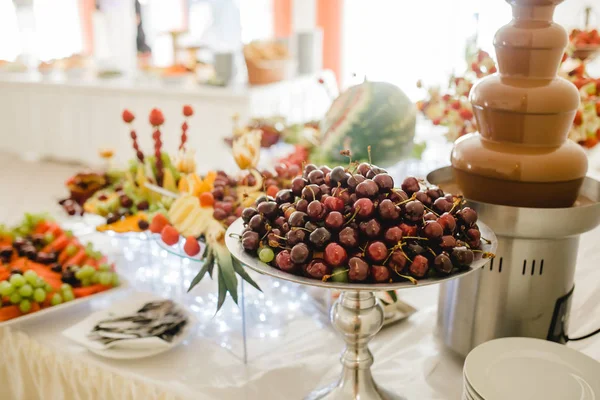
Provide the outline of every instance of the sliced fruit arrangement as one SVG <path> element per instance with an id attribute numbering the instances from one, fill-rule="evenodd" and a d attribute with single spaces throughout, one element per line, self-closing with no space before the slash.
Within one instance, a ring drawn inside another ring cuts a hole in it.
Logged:
<path id="1" fill-rule="evenodd" d="M 447 91 L 444 92 L 437 86 L 427 88 L 427 94 L 424 100 L 417 102 L 417 107 L 421 113 L 435 125 L 440 125 L 447 128 L 446 136 L 448 140 L 452 142 L 465 134 L 475 132 L 477 128 L 471 104 L 468 100 L 469 93 L 475 81 L 483 77 L 497 72 L 496 64 L 489 54 L 482 50 L 477 50 L 474 54 L 468 57 L 467 62 L 468 67 L 463 76 L 452 76 L 449 81 Z M 420 80 L 417 86 L 422 87 Z"/>
<path id="2" fill-rule="evenodd" d="M 128 169 L 111 169 L 104 174 L 93 173 L 79 174 L 66 182 L 71 194 L 69 198 L 60 202 L 70 215 L 86 212 L 106 217 L 106 224 L 99 226 L 98 231 L 112 231 L 120 233 L 145 231 L 149 226 L 149 222 L 156 213 L 166 214 L 173 200 L 180 193 L 189 193 L 196 196 L 211 190 L 215 175 L 214 172 L 201 179 L 195 172 L 196 167 L 194 151 L 186 147 L 189 129 L 188 120 L 194 114 L 191 106 L 185 105 L 182 112 L 184 119 L 181 128 L 181 138 L 177 157 L 173 158 L 163 151 L 161 127 L 165 119 L 161 111 L 155 108 L 149 114 L 148 121 L 152 127 L 153 151 L 151 155 L 146 155 L 139 146 L 137 131 L 132 126 L 136 116 L 129 110 L 124 110 L 121 116 L 124 122 L 130 126 L 130 132 L 135 158 L 130 161 Z"/>
<path id="3" fill-rule="evenodd" d="M 445 276 L 469 267 L 474 259 L 474 253 L 480 252 L 486 257 L 494 256 L 479 249 L 482 239 L 477 223 L 477 213 L 471 208 L 462 206 L 462 198 L 447 194 L 437 187 L 426 187 L 414 177 L 405 178 L 400 188 L 395 188 L 393 179 L 386 171 L 369 163 L 362 163 L 348 168 L 338 166 L 332 169 L 308 164 L 301 175 L 294 179 L 291 188 L 279 191 L 274 197 L 261 196 L 254 205 L 243 210 L 242 215 L 245 228 L 240 238 L 243 248 L 265 263 L 286 272 L 324 281 L 374 283 L 409 280 L 413 282 L 437 275 Z"/>
<path id="4" fill-rule="evenodd" d="M 0 322 L 79 298 L 95 294 L 119 285 L 119 281 L 113 265 L 107 262 L 106 257 L 94 249 L 92 244 L 84 245 L 68 231 L 63 230 L 58 224 L 46 216 L 26 214 L 22 223 L 10 229 L 3 227 L 0 232 Z"/>

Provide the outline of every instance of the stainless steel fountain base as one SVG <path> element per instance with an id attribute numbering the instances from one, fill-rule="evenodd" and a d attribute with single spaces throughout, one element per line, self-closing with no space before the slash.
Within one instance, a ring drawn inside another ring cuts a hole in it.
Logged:
<path id="1" fill-rule="evenodd" d="M 574 276 L 580 234 L 596 227 L 600 222 L 600 183 L 587 177 L 580 193 L 588 199 L 589 204 L 557 209 L 542 209 L 511 207 L 468 201 L 469 205 L 478 211 L 479 217 L 487 223 L 497 235 L 498 245 L 495 258 L 489 265 L 463 279 L 441 283 L 440 288 L 437 334 L 446 346 L 464 357 L 476 346 L 491 339 L 516 336 L 538 338 L 564 343 L 568 325 L 568 319 L 574 284 Z M 451 168 L 447 167 L 434 171 L 427 176 L 428 181 L 443 188 L 453 180 Z"/>
<path id="2" fill-rule="evenodd" d="M 344 291 L 340 296 L 331 309 L 330 318 L 334 327 L 344 338 L 346 345 L 341 357 L 342 373 L 337 383 L 309 394 L 305 400 L 340 400 L 345 399 L 400 400 L 404 398 L 392 394 L 379 387 L 373 379 L 370 368 L 373 363 L 373 357 L 368 347 L 368 343 L 383 326 L 384 316 L 384 310 L 379 300 L 374 296 L 373 292 L 360 292 Z"/>

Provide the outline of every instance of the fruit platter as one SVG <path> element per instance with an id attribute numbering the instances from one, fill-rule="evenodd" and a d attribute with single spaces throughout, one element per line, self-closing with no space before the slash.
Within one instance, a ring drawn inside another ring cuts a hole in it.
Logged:
<path id="1" fill-rule="evenodd" d="M 593 29 L 589 30 L 585 29 L 582 30 L 578 29 L 573 29 L 569 34 L 569 46 L 568 50 L 572 57 L 583 61 L 586 60 L 590 60 L 600 53 L 600 35 L 597 29 Z"/>
<path id="2" fill-rule="evenodd" d="M 273 197 L 266 196 L 256 199 L 253 206 L 243 209 L 241 217 L 230 226 L 225 240 L 234 258 L 259 273 L 300 284 L 340 290 L 341 294 L 330 310 L 331 323 L 346 341 L 346 347 L 341 356 L 342 372 L 337 382 L 308 394 L 309 399 L 336 398 L 401 399 L 375 383 L 370 368 L 374 361 L 367 344 L 384 325 L 384 306 L 375 296 L 376 291 L 390 291 L 437 283 L 469 274 L 487 263 L 496 249 L 496 237 L 488 227 L 477 219 L 477 213 L 469 207 L 463 207 L 463 198 L 448 194 L 413 177 L 407 177 L 399 188 L 395 188 L 394 181 L 385 170 L 369 163 L 351 163 L 350 167 L 337 166 L 332 169 L 308 164 L 301 175 L 293 180 L 291 189 L 283 189 Z"/>
<path id="3" fill-rule="evenodd" d="M 91 243 L 84 245 L 70 232 L 62 229 L 60 225 L 47 216 L 26 214 L 22 222 L 13 228 L 0 227 L 0 324 L 16 319 L 22 319 L 39 311 L 40 315 L 65 303 L 71 303 L 112 289 L 120 285 L 114 264 L 110 263 L 104 255 L 95 249 Z"/>

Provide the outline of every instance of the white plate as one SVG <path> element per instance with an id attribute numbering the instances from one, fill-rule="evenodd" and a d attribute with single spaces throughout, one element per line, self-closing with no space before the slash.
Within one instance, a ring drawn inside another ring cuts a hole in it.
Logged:
<path id="1" fill-rule="evenodd" d="M 559 344 L 538 339 L 526 338 L 504 338 L 490 341 L 479 346 L 469 353 L 465 361 L 464 372 L 466 383 L 484 400 L 532 400 L 536 399 L 551 400 L 596 400 L 600 399 L 600 363 L 582 353 Z"/>
<path id="2" fill-rule="evenodd" d="M 119 286 L 88 296 L 81 298 L 77 298 L 69 302 L 66 302 L 59 305 L 46 308 L 34 313 L 27 314 L 4 322 L 0 322 L 0 327 L 3 327 L 18 323 L 43 317 L 54 313 L 58 313 L 78 305 L 100 297 L 105 295 L 112 294 L 119 290 L 123 289 L 127 287 L 127 283 L 122 276 L 119 275 L 119 279 L 120 283 Z"/>
<path id="3" fill-rule="evenodd" d="M 107 348 L 101 348 L 102 346 L 87 339 L 87 335 L 92 329 L 98 321 L 118 316 L 131 314 L 140 309 L 145 303 L 164 299 L 150 293 L 141 293 L 137 292 L 125 299 L 112 304 L 108 309 L 99 311 L 90 315 L 83 320 L 62 332 L 64 336 L 76 342 L 86 348 L 91 352 L 100 356 L 113 359 L 137 359 L 149 357 L 165 352 L 173 348 L 182 342 L 187 336 L 196 322 L 195 318 L 184 308 L 179 306 L 187 314 L 188 322 L 184 328 L 170 343 L 156 337 L 132 340 L 126 340 L 120 341 L 118 345 Z"/>

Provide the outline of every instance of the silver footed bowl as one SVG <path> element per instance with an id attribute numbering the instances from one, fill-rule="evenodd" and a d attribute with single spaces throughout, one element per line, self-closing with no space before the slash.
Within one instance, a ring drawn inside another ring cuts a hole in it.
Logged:
<path id="1" fill-rule="evenodd" d="M 409 281 L 384 283 L 349 283 L 328 281 L 324 282 L 322 280 L 305 277 L 285 272 L 262 262 L 255 256 L 245 251 L 242 246 L 239 237 L 244 229 L 243 220 L 240 218 L 228 227 L 225 239 L 227 247 L 233 256 L 243 264 L 257 272 L 277 278 L 300 284 L 308 285 L 340 290 L 353 291 L 382 291 L 395 290 L 412 287 L 420 287 L 439 283 L 464 276 L 480 268 L 490 261 L 488 258 L 483 258 L 480 252 L 475 253 L 475 257 L 473 262 L 469 268 L 462 269 L 450 275 L 419 279 L 417 285 Z M 497 242 L 496 236 L 490 228 L 479 220 L 477 224 L 481 233 L 482 240 L 481 251 L 488 253 L 492 253 L 496 252 Z M 484 238 L 491 242 L 489 244 Z"/>
<path id="2" fill-rule="evenodd" d="M 471 266 L 450 275 L 431 278 L 423 278 L 415 285 L 409 281 L 371 284 L 367 283 L 343 283 L 313 279 L 284 272 L 263 262 L 243 249 L 239 236 L 244 228 L 241 217 L 231 225 L 226 233 L 225 242 L 232 255 L 248 267 L 260 273 L 300 284 L 340 290 L 341 294 L 331 308 L 330 317 L 333 326 L 343 338 L 346 344 L 340 359 L 342 366 L 341 374 L 337 381 L 325 387 L 308 394 L 304 400 L 406 400 L 406 398 L 384 389 L 375 382 L 370 368 L 374 361 L 373 356 L 368 347 L 368 343 L 384 325 L 384 310 L 382 304 L 372 292 L 403 289 L 435 284 L 462 277 L 484 266 L 491 259 L 482 257 L 482 253 L 475 253 L 475 258 Z M 492 253 L 496 252 L 497 240 L 495 235 L 484 223 L 478 222 L 482 240 L 482 252 Z M 483 238 L 488 239 L 491 243 L 486 242 Z"/>

